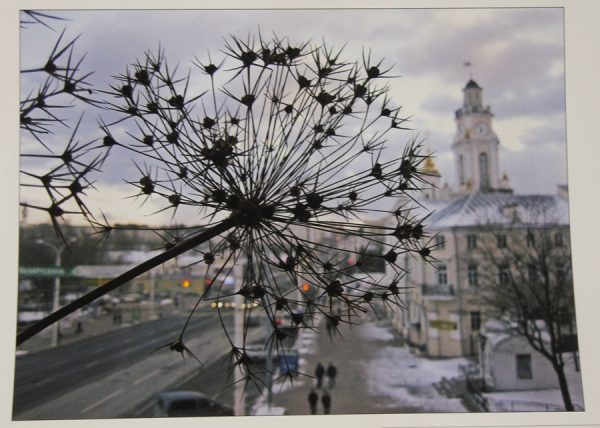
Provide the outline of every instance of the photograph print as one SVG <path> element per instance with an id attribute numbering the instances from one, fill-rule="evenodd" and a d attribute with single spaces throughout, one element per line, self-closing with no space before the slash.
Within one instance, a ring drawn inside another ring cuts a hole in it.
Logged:
<path id="1" fill-rule="evenodd" d="M 14 421 L 234 416 L 524 412 L 580 412 L 585 411 L 572 268 L 567 167 L 564 8 L 131 10 L 21 10 L 19 14 L 20 102 L 20 207 L 18 304 L 12 416 Z"/>

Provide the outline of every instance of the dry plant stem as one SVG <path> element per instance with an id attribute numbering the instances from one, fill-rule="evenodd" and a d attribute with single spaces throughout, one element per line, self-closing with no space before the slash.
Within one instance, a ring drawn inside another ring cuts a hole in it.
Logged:
<path id="1" fill-rule="evenodd" d="M 83 307 L 111 291 L 155 267 L 181 254 L 190 250 L 224 232 L 235 226 L 237 220 L 235 216 L 231 216 L 220 223 L 190 238 L 154 257 L 144 262 L 92 291 L 49 315 L 17 335 L 17 346 L 21 345 L 33 336 L 66 316 Z"/>

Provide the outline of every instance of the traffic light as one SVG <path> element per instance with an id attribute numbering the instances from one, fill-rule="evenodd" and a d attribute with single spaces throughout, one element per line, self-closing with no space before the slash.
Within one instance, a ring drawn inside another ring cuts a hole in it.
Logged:
<path id="1" fill-rule="evenodd" d="M 189 288 L 191 285 L 191 281 L 188 279 L 184 279 L 182 282 L 182 287 L 185 288 Z"/>
<path id="2" fill-rule="evenodd" d="M 306 293 L 310 291 L 311 289 L 311 288 L 310 284 L 306 283 L 303 283 L 302 288 L 303 292 Z"/>

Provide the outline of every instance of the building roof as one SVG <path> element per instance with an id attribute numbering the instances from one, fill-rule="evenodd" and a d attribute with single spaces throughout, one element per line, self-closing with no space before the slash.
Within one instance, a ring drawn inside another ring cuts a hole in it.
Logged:
<path id="1" fill-rule="evenodd" d="M 465 87 L 465 89 L 473 88 L 482 89 L 473 79 L 470 79 L 467 83 Z"/>
<path id="2" fill-rule="evenodd" d="M 503 192 L 493 192 L 487 193 L 475 192 L 463 197 L 446 201 L 439 201 L 427 202 L 425 208 L 433 212 L 426 222 L 429 228 L 467 227 L 489 225 L 508 225 L 518 223 L 536 225 L 548 224 L 569 225 L 568 202 L 555 195 L 521 195 Z"/>
<path id="3" fill-rule="evenodd" d="M 112 278 L 120 275 L 137 266 L 137 264 L 122 264 L 120 265 L 78 265 L 73 270 L 73 275 L 77 277 L 94 279 L 103 278 Z"/>

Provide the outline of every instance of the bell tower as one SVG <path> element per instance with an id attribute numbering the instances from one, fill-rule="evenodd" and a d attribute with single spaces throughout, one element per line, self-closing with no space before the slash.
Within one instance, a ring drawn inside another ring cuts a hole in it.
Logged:
<path id="1" fill-rule="evenodd" d="M 467 194 L 475 191 L 488 192 L 499 190 L 504 190 L 500 178 L 498 155 L 499 141 L 497 136 L 492 130 L 492 114 L 489 106 L 484 107 L 482 100 L 482 88 L 471 78 L 463 89 L 463 106 L 455 112 L 455 118 L 457 129 L 453 141 L 452 148 L 454 155 L 457 174 L 457 184 L 456 188 L 459 194 Z"/>

